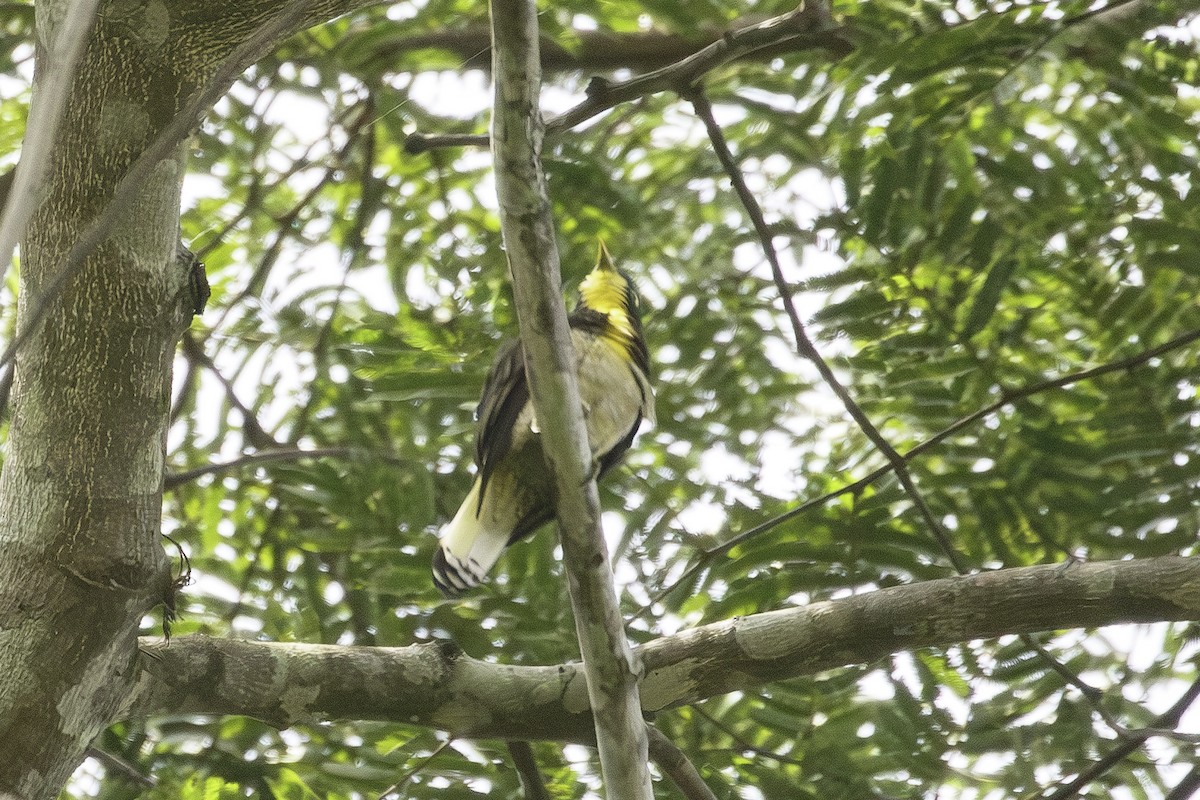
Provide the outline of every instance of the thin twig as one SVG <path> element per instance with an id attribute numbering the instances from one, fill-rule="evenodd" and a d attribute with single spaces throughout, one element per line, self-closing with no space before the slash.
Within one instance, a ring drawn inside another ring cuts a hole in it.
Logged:
<path id="1" fill-rule="evenodd" d="M 711 715 L 698 705 L 691 707 L 691 710 L 727 735 L 736 743 L 738 750 L 746 752 L 784 764 L 795 766 L 803 766 L 804 762 L 798 759 L 780 755 L 763 748 L 758 747 L 749 742 L 734 729 Z"/>
<path id="2" fill-rule="evenodd" d="M 741 201 L 758 235 L 791 326 L 799 354 L 809 359 L 859 427 L 888 461 L 897 478 L 947 558 L 959 573 L 966 573 L 970 568 L 967 562 L 955 549 L 947 533 L 936 519 L 912 479 L 904 459 L 882 435 L 836 376 L 812 343 L 801 321 L 782 270 L 772 236 L 757 200 L 749 188 L 714 116 L 711 105 L 701 89 L 695 87 L 685 93 L 705 127 L 715 152 Z"/>
<path id="3" fill-rule="evenodd" d="M 1117 732 L 1125 730 L 1108 711 L 1100 704 L 1105 694 L 1102 690 L 1087 683 L 1059 661 L 1056 657 L 1036 641 L 1031 634 L 1021 634 L 1019 638 L 1027 647 L 1049 664 L 1054 672 L 1063 678 L 1065 682 L 1075 687 L 1094 708 L 1104 721 Z"/>
<path id="4" fill-rule="evenodd" d="M 491 140 L 487 134 L 433 134 L 429 135 L 414 133 L 407 136 L 403 144 L 404 151 L 411 155 L 417 155 L 432 150 L 451 147 L 470 147 L 485 148 L 489 146 Z"/>
<path id="5" fill-rule="evenodd" d="M 1112 362 L 1014 389 L 1004 390 L 998 400 L 954 422 L 936 434 L 902 454 L 904 460 L 910 460 L 942 443 L 963 429 L 1017 402 L 1050 390 L 1065 388 L 1079 382 L 1095 379 L 1114 372 L 1129 371 L 1169 352 L 1180 349 L 1200 339 L 1200 329 L 1193 329 L 1162 344 Z M 856 481 L 817 497 L 766 521 L 700 554 L 695 564 L 687 569 L 675 582 L 655 594 L 647 607 L 667 596 L 701 571 L 712 559 L 727 553 L 739 545 L 830 501 L 847 494 L 856 494 L 892 471 L 893 467 L 890 463 L 872 471 Z"/>
<path id="6" fill-rule="evenodd" d="M 624 81 L 612 82 L 594 77 L 586 89 L 586 98 L 576 106 L 546 122 L 546 135 L 551 136 L 567 131 L 623 103 L 691 84 L 714 69 L 767 48 L 787 44 L 796 45 L 796 49 L 824 47 L 842 56 L 854 48 L 837 30 L 830 17 L 828 7 L 820 0 L 811 0 L 789 13 L 731 31 L 713 43 L 671 65 Z M 485 135 L 425 135 L 413 134 L 405 140 L 405 152 L 416 154 L 438 147 L 457 146 L 487 147 L 490 139 Z"/>
<path id="7" fill-rule="evenodd" d="M 1093 8 L 1076 15 L 1064 18 L 1055 26 L 1024 48 L 1020 55 L 1012 59 L 1005 69 L 962 104 L 961 112 L 966 116 L 980 104 L 985 96 L 991 95 L 995 106 L 1002 107 L 1002 102 L 995 97 L 998 88 L 1032 61 L 1058 37 L 1075 27 L 1080 26 L 1073 34 L 1078 38 L 1086 39 L 1088 30 L 1107 24 L 1111 25 L 1118 21 L 1136 14 L 1139 6 L 1147 4 L 1147 0 L 1117 0 L 1117 2 L 1097 8 Z"/>
<path id="8" fill-rule="evenodd" d="M 1187 710 L 1200 695 L 1200 680 L 1198 678 L 1171 708 L 1154 719 L 1147 729 L 1133 731 L 1111 751 L 1071 781 L 1062 785 L 1045 800 L 1062 800 L 1079 795 L 1092 781 L 1110 770 L 1143 744 L 1148 739 L 1156 735 L 1155 729 L 1173 729 Z"/>
<path id="9" fill-rule="evenodd" d="M 716 796 L 684 753 L 664 734 L 655 726 L 646 724 L 650 756 L 659 767 L 675 784 L 688 800 L 717 800 Z"/>
<path id="10" fill-rule="evenodd" d="M 342 458 L 365 455 L 361 448 L 349 446 L 333 446 L 335 447 L 311 448 L 290 447 L 264 450 L 248 454 L 228 461 L 209 464 L 174 473 L 167 473 L 164 479 L 164 490 L 170 490 L 204 476 L 236 470 L 246 466 L 268 463 L 295 461 L 316 458 Z M 395 461 L 394 457 L 378 454 L 370 454 L 374 457 Z"/>
<path id="11" fill-rule="evenodd" d="M 518 773 L 526 800 L 550 800 L 550 796 L 547 790 L 531 746 L 528 741 L 520 740 L 508 740 L 506 744 Z"/>
<path id="12" fill-rule="evenodd" d="M 384 800 L 394 793 L 397 798 L 399 790 L 403 788 L 438 755 L 452 743 L 453 738 L 449 738 L 443 742 L 426 757 L 404 773 L 397 781 L 386 789 L 379 795 L 378 800 Z"/>
<path id="13" fill-rule="evenodd" d="M 203 347 L 190 333 L 185 333 L 181 342 L 181 349 L 189 359 L 209 370 L 221 384 L 229 402 L 238 412 L 243 422 L 243 433 L 248 443 L 261 450 L 272 450 L 281 448 L 281 444 L 261 425 L 254 412 L 238 398 L 231 381 L 225 377 L 210 356 L 204 352 Z"/>
<path id="14" fill-rule="evenodd" d="M 325 168 L 321 175 L 286 212 L 274 219 L 274 235 L 244 287 L 234 296 L 227 301 L 221 314 L 210 327 L 214 330 L 222 329 L 231 313 L 264 284 L 282 252 L 283 247 L 290 239 L 303 237 L 303 226 L 297 226 L 301 216 L 329 185 L 335 182 L 345 169 L 349 154 L 358 143 L 358 136 L 362 128 L 369 125 L 367 114 L 360 112 L 354 122 L 347 124 L 345 129 L 346 141 L 340 148 L 332 149 L 332 127 L 322 141 L 330 142 L 331 152 L 317 158 Z M 285 185 L 289 176 L 314 165 L 317 161 L 309 161 L 310 155 L 318 142 L 313 142 L 277 181 L 263 191 L 262 197 L 266 198 L 279 187 Z"/>
<path id="15" fill-rule="evenodd" d="M 139 785 L 148 788 L 152 788 L 156 786 L 155 778 L 144 775 L 133 766 L 118 756 L 96 747 L 89 747 L 86 752 L 86 756 L 94 759 L 104 765 L 106 769 Z"/>

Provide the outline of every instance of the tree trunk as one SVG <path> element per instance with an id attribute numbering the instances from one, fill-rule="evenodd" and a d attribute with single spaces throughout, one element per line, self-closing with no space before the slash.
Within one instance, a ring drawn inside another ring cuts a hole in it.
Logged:
<path id="1" fill-rule="evenodd" d="M 227 83 L 273 44 L 250 34 L 287 13 L 280 36 L 364 4 L 361 0 L 282 4 L 274 2 L 149 2 L 101 3 L 82 58 L 70 79 L 66 112 L 57 131 L 30 131 L 29 136 L 53 135 L 53 149 L 42 192 L 23 239 L 18 329 L 32 334 L 18 350 L 7 453 L 0 485 L 0 740 L 0 792 L 31 799 L 55 797 L 95 736 L 123 710 L 135 679 L 138 622 L 170 591 L 170 566 L 158 539 L 174 345 L 195 308 L 187 264 L 177 263 L 178 219 L 184 161 L 178 141 L 139 184 L 133 202 L 115 204 L 103 241 L 82 260 L 67 256 L 85 231 L 107 208 L 127 172 L 192 99 L 205 97 L 215 79 Z M 36 7 L 36 104 L 55 71 L 56 38 L 75 6 L 67 0 L 41 0 Z M 64 284 L 57 281 L 68 261 L 75 261 Z M 228 58 L 234 70 L 219 70 Z M 46 311 L 41 325 L 29 323 Z"/>
<path id="2" fill-rule="evenodd" d="M 163 100 L 181 95 L 178 76 L 167 70 L 113 69 L 114 65 L 145 64 L 148 51 L 161 46 L 166 33 L 147 10 L 140 25 L 115 19 L 99 25 L 71 82 L 66 114 L 56 138 L 42 198 L 22 243 L 19 327 L 39 304 L 52 303 L 48 316 L 17 354 L 8 452 L 0 484 L 0 675 L 0 741 L 6 756 L 0 762 L 0 789 L 31 798 L 55 796 L 91 742 L 121 708 L 134 674 L 138 622 L 168 591 L 171 571 L 158 538 L 166 427 L 174 344 L 191 312 L 186 271 L 175 268 L 183 153 L 159 163 L 139 195 L 56 298 L 47 290 L 85 226 L 103 210 L 120 179 L 177 109 Z M 68 2 L 38 5 L 35 95 L 54 66 L 49 54 Z M 119 26 L 131 35 L 112 35 Z"/>

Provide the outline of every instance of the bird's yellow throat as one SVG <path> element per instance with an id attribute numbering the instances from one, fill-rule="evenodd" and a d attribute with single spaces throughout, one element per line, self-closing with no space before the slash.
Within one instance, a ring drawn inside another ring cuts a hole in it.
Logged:
<path id="1" fill-rule="evenodd" d="M 626 350 L 638 334 L 631 316 L 637 312 L 632 306 L 633 300 L 632 293 L 633 289 L 627 278 L 615 268 L 605 248 L 601 245 L 598 265 L 582 280 L 579 289 L 582 304 L 593 311 L 603 314 L 608 318 L 608 328 L 600 335 Z"/>

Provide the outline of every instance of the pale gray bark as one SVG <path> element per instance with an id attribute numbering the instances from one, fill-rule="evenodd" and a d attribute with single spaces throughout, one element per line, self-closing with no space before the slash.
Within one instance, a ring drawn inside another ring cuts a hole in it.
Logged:
<path id="1" fill-rule="evenodd" d="M 562 282 L 550 205 L 540 159 L 543 129 L 538 100 L 541 82 L 537 9 L 535 0 L 492 0 L 494 99 L 491 137 L 503 236 L 513 277 L 515 299 L 532 399 L 549 468 L 555 479 L 555 492 L 564 563 L 595 726 L 603 784 L 607 797 L 628 800 L 652 797 L 645 729 L 638 696 L 639 666 L 628 644 L 614 586 L 609 556 L 600 525 L 599 502 L 592 459 L 578 389 L 574 355 L 561 289 Z"/>
<path id="2" fill-rule="evenodd" d="M 1095 627 L 1120 623 L 1200 619 L 1200 558 L 1167 557 L 1143 560 L 1029 567 L 930 581 L 714 623 L 660 638 L 636 649 L 646 668 L 639 693 L 644 711 L 654 712 L 735 691 L 748 692 L 772 682 L 879 659 L 895 652 L 1037 631 Z M 427 643 L 398 648 L 379 648 L 265 643 L 182 636 L 167 647 L 158 639 L 143 639 L 142 676 L 130 712 L 139 715 L 190 713 L 251 715 L 279 726 L 333 719 L 385 720 L 441 728 L 458 738 L 485 737 L 594 742 L 586 680 L 580 665 L 511 666 L 472 659 L 449 644 Z"/>
<path id="3" fill-rule="evenodd" d="M 145 151 L 159 148 L 160 135 L 191 100 L 204 98 L 232 53 L 238 61 L 228 80 L 274 44 L 236 49 L 289 6 L 272 2 L 207 3 L 103 2 L 68 86 L 65 112 L 56 130 L 36 131 L 52 140 L 43 181 L 22 242 L 19 330 L 31 333 L 17 354 L 7 455 L 0 485 L 0 701 L 0 792 L 31 799 L 55 797 L 94 737 L 124 708 L 138 672 L 136 630 L 142 615 L 167 596 L 171 575 L 159 539 L 165 436 L 174 348 L 193 308 L 188 272 L 175 260 L 183 157 L 175 136 L 151 162 L 135 196 L 113 204 L 122 180 Z M 41 102 L 49 67 L 47 46 L 75 21 L 68 0 L 40 0 L 36 7 L 37 41 L 34 103 Z M 274 38 L 364 3 L 305 2 Z M 96 245 L 67 272 L 71 250 L 106 209 L 113 218 Z"/>
<path id="4" fill-rule="evenodd" d="M 12 184 L 0 206 L 3 212 L 0 218 L 0 282 L 4 279 L 15 249 L 33 210 L 37 205 L 49 161 L 54 138 L 65 110 L 70 85 L 91 30 L 98 0 L 74 0 L 63 7 L 64 21 L 53 40 L 44 40 L 39 44 L 53 55 L 49 75 L 39 75 L 37 103 L 31 104 L 20 163 Z"/>

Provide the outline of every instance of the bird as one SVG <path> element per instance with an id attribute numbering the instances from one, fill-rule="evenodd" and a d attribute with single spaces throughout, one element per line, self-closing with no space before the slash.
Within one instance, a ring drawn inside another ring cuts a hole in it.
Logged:
<path id="1" fill-rule="evenodd" d="M 506 547 L 529 535 L 556 516 L 554 479 L 545 461 L 540 432 L 530 396 L 520 339 L 502 345 L 487 375 L 477 409 L 474 461 L 477 471 L 474 483 L 451 522 L 442 529 L 432 565 L 434 583 L 446 597 L 457 597 L 483 583 Z M 597 478 L 616 465 L 631 446 L 643 421 L 655 425 L 655 408 L 649 352 L 642 330 L 639 295 L 629 274 L 617 268 L 603 242 L 599 243 L 596 267 L 580 282 L 578 303 L 568 318 L 577 371 L 579 392 Z"/>

